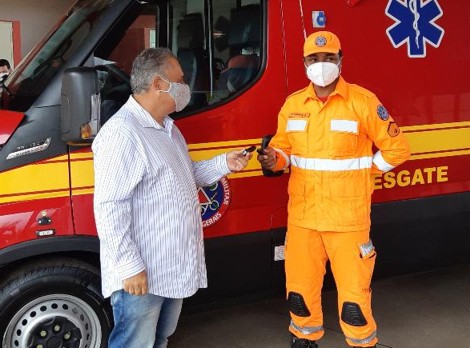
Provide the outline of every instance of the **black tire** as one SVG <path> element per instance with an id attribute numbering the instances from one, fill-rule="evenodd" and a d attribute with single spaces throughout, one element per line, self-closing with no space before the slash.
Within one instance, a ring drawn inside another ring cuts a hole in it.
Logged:
<path id="1" fill-rule="evenodd" d="M 8 277 L 0 291 L 0 338 L 2 342 L 1 348 L 57 347 L 72 348 L 106 348 L 109 335 L 112 328 L 112 311 L 108 301 L 104 300 L 101 294 L 100 278 L 98 270 L 88 264 L 69 259 L 41 261 L 23 267 Z"/>

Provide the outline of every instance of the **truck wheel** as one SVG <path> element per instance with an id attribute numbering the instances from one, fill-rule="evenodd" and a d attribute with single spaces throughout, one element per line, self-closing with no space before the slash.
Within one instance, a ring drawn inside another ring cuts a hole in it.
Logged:
<path id="1" fill-rule="evenodd" d="M 56 260 L 25 267 L 8 278 L 0 292 L 0 338 L 2 338 L 2 347 L 15 348 L 96 348 L 107 347 L 107 342 L 112 326 L 112 312 L 109 304 L 101 295 L 100 278 L 96 269 L 89 265 L 70 260 Z"/>

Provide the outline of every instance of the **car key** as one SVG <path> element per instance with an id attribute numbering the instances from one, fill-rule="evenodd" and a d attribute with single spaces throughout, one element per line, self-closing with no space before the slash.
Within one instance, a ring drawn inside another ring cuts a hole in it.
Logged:
<path id="1" fill-rule="evenodd" d="M 254 146 L 250 146 L 250 147 L 243 150 L 242 155 L 244 156 L 248 154 L 249 153 L 254 152 L 252 151 L 256 150 L 256 146 L 252 145 Z"/>

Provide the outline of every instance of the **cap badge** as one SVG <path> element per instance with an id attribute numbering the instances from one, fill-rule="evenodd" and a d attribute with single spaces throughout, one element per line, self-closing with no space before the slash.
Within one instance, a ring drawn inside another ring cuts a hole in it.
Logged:
<path id="1" fill-rule="evenodd" d="M 320 36 L 316 38 L 315 43 L 317 47 L 322 47 L 326 45 L 327 41 L 325 37 L 321 36 Z"/>

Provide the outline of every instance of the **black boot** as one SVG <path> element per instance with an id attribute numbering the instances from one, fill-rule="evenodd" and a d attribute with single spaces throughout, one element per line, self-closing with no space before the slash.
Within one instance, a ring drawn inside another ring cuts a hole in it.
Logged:
<path id="1" fill-rule="evenodd" d="M 302 339 L 295 336 L 292 336 L 291 344 L 291 348 L 318 348 L 318 346 L 315 342 L 307 339 Z"/>

